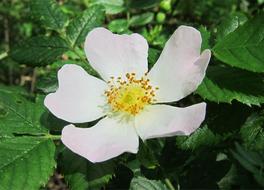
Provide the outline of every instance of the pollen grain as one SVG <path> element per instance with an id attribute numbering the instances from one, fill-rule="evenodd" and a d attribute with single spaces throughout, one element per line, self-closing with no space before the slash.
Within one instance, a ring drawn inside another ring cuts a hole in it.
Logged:
<path id="1" fill-rule="evenodd" d="M 110 81 L 108 81 L 109 89 L 105 91 L 105 94 L 107 98 L 107 101 L 111 108 L 113 112 L 118 112 L 125 113 L 131 115 L 135 115 L 137 114 L 144 109 L 145 106 L 150 104 L 155 103 L 156 99 L 155 98 L 155 94 L 158 89 L 158 87 L 153 87 L 150 83 L 149 79 L 147 79 L 145 75 L 139 79 L 136 78 L 136 74 L 134 73 L 126 73 L 126 74 L 123 80 L 120 76 L 116 78 L 112 76 Z"/>

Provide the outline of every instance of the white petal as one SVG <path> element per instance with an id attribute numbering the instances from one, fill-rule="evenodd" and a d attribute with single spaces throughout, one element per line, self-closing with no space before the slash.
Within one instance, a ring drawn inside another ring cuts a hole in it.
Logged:
<path id="1" fill-rule="evenodd" d="M 134 72 L 140 76 L 147 72 L 147 65 L 148 45 L 146 40 L 141 35 L 137 34 L 127 35 L 128 34 L 120 35 L 114 34 L 108 30 L 104 28 L 95 28 L 87 35 L 85 43 L 85 49 L 86 55 L 90 63 L 95 70 L 100 74 L 103 79 L 107 81 L 112 76 L 116 77 L 120 77 L 124 76 L 127 72 Z"/>
<path id="2" fill-rule="evenodd" d="M 108 89 L 107 88 L 107 84 L 103 81 L 96 78 L 90 75 L 84 70 L 79 66 L 71 64 L 65 65 L 58 71 L 58 76 L 59 86 L 58 90 L 54 93 L 48 94 L 45 99 L 44 103 L 47 108 L 57 117 L 66 121 L 74 123 L 79 123 L 92 121 L 99 118 L 103 116 L 102 108 L 105 104 L 104 90 Z"/>
<path id="3" fill-rule="evenodd" d="M 136 129 L 138 133 L 142 140 L 159 137 L 166 137 L 178 135 L 189 135 L 197 129 L 205 118 L 206 107 L 206 103 L 200 103 L 184 108 L 175 107 L 167 105 L 152 105 L 147 107 L 143 112 L 136 116 L 135 123 Z"/>
<path id="4" fill-rule="evenodd" d="M 78 154 L 84 157 L 92 162 L 100 162 L 105 161 L 126 152 L 136 153 L 138 150 L 139 141 L 138 137 L 134 128 L 134 122 L 126 122 L 109 118 L 105 118 L 100 120 L 96 125 L 90 128 L 77 128 L 72 125 L 69 125 L 64 128 L 62 132 L 62 141 L 69 149 Z"/>
<path id="5" fill-rule="evenodd" d="M 159 89 L 156 93 L 158 102 L 170 102 L 179 100 L 193 92 L 199 85 L 202 81 L 205 75 L 205 72 L 211 56 L 210 50 L 205 50 L 200 57 L 201 37 L 200 32 L 195 29 L 191 27 L 185 26 L 180 26 L 169 39 L 164 48 L 157 62 L 153 67 L 149 73 L 148 76 L 153 86 L 159 87 Z"/>

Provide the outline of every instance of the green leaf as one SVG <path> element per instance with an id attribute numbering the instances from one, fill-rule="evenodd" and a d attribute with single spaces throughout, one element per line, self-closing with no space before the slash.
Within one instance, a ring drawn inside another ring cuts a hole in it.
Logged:
<path id="1" fill-rule="evenodd" d="M 67 175 L 66 174 L 65 179 L 69 185 L 71 190 L 87 190 L 89 186 L 89 185 L 86 179 L 85 180 L 85 175 L 81 173 L 75 173 L 71 175 Z"/>
<path id="2" fill-rule="evenodd" d="M 220 189 L 232 189 L 232 185 L 236 184 L 237 178 L 238 178 L 236 169 L 237 168 L 233 165 L 232 164 L 229 170 L 225 176 L 218 182 L 217 183 Z"/>
<path id="3" fill-rule="evenodd" d="M 234 100 L 241 102 L 248 105 L 259 105 L 264 102 L 264 81 L 262 75 L 234 68 L 228 67 L 216 66 L 212 66 L 207 69 L 207 74 L 201 85 L 198 88 L 196 92 L 205 99 L 215 102 L 219 103 L 220 102 L 230 103 Z"/>
<path id="4" fill-rule="evenodd" d="M 39 21 L 43 26 L 49 29 L 57 30 L 58 31 L 62 31 L 67 24 L 68 23 L 68 19 L 67 15 L 63 13 L 59 6 L 56 2 L 55 0 L 31 0 L 31 13 L 35 19 Z"/>
<path id="5" fill-rule="evenodd" d="M 34 66 L 50 64 L 65 52 L 68 50 L 68 46 L 66 42 L 66 41 L 59 37 L 54 37 L 38 36 L 29 39 L 23 42 L 18 46 L 12 49 L 11 53 L 11 57 L 15 60 L 20 63 Z"/>
<path id="6" fill-rule="evenodd" d="M 134 160 L 128 162 L 124 164 L 124 165 L 132 171 L 135 177 L 136 176 L 141 175 L 141 169 L 140 167 L 141 165 L 138 159 L 134 159 Z"/>
<path id="7" fill-rule="evenodd" d="M 248 172 L 246 172 L 244 168 L 239 166 L 238 165 L 233 163 L 230 168 L 222 179 L 217 182 L 219 189 L 223 190 L 236 189 L 236 188 L 243 189 L 259 189 L 259 187 L 257 184 L 256 185 Z"/>
<path id="8" fill-rule="evenodd" d="M 0 120 L 1 118 L 0 127 L 0 134 L 5 134 L 9 135 L 16 134 L 40 134 L 47 133 L 47 129 L 43 127 L 41 123 L 40 118 L 44 111 L 43 104 L 36 104 L 15 93 L 10 93 L 4 89 L 0 89 Z"/>
<path id="9" fill-rule="evenodd" d="M 263 161 L 264 161 L 262 156 L 256 152 L 250 151 L 245 150 L 242 146 L 237 143 L 234 145 L 236 146 L 236 150 L 231 150 L 231 152 L 235 158 L 239 161 L 241 165 L 247 169 L 249 171 L 253 173 L 258 173 L 259 169 L 262 167 Z"/>
<path id="10" fill-rule="evenodd" d="M 13 94 L 23 95 L 25 97 L 29 95 L 26 89 L 20 86 L 7 86 L 0 84 L 0 92 L 6 93 Z"/>
<path id="11" fill-rule="evenodd" d="M 138 176 L 138 177 L 133 178 L 131 182 L 129 190 L 168 190 L 168 188 L 160 181 L 154 180 L 150 180 L 146 178 Z"/>
<path id="12" fill-rule="evenodd" d="M 217 28 L 217 41 L 219 41 L 229 34 L 230 33 L 237 29 L 238 27 L 242 25 L 247 21 L 247 16 L 242 13 L 239 12 L 232 14 L 225 18 Z"/>
<path id="13" fill-rule="evenodd" d="M 220 136 L 216 134 L 214 134 L 206 125 L 205 127 L 199 128 L 190 136 L 188 137 L 179 136 L 176 140 L 177 144 L 181 149 L 186 150 L 195 150 L 199 148 L 206 147 L 214 146 L 220 142 Z"/>
<path id="14" fill-rule="evenodd" d="M 148 24 L 153 21 L 154 15 L 154 13 L 150 12 L 146 12 L 148 13 L 144 13 L 140 15 L 132 16 L 130 20 L 129 21 L 129 25 L 133 27 L 138 26 L 143 26 L 147 24 Z"/>
<path id="15" fill-rule="evenodd" d="M 234 31 L 230 33 L 216 44 L 213 49 L 214 55 L 220 60 L 229 65 L 240 68 L 255 72 L 264 72 L 264 56 L 263 52 L 264 50 L 264 14 L 261 14 L 248 21 L 243 25 L 239 27 Z"/>
<path id="16" fill-rule="evenodd" d="M 84 43 L 85 38 L 89 31 L 90 31 L 94 28 L 102 25 L 104 20 L 105 15 L 104 14 L 104 10 L 102 6 L 93 6 L 88 9 L 84 11 L 81 15 L 71 21 L 66 31 L 67 37 L 71 43 L 72 48 L 73 47 L 82 43 Z"/>
<path id="17" fill-rule="evenodd" d="M 133 0 L 128 0 L 128 4 L 129 8 L 136 9 L 144 9 L 151 8 L 159 4 L 160 2 L 160 0 L 135 0 L 137 1 Z"/>
<path id="18" fill-rule="evenodd" d="M 264 158 L 264 154 L 263 150 L 261 151 L 253 152 L 255 151 L 248 151 L 246 150 L 241 146 L 237 143 L 234 145 L 236 146 L 236 150 L 231 150 L 231 152 L 235 159 L 237 159 L 242 166 L 246 169 L 252 173 L 256 181 L 262 186 L 264 186 L 263 180 L 264 182 L 263 168 Z"/>
<path id="19" fill-rule="evenodd" d="M 258 113 L 260 114 L 255 113 L 250 116 L 242 127 L 240 131 L 241 136 L 244 142 L 245 147 L 252 150 L 257 150 L 261 151 L 264 150 L 264 127 L 263 129 L 264 123 L 264 112 Z"/>
<path id="20" fill-rule="evenodd" d="M 148 53 L 148 61 L 151 68 L 154 64 L 155 64 L 158 59 L 161 52 L 160 51 L 160 50 L 152 48 L 149 48 Z"/>
<path id="21" fill-rule="evenodd" d="M 75 184 L 82 184 L 82 187 L 85 187 L 88 182 L 88 187 L 92 189 L 98 189 L 105 186 L 109 181 L 112 178 L 114 170 L 115 165 L 113 161 L 109 161 L 95 164 L 93 164 L 84 158 L 77 155 L 66 149 L 62 153 L 62 159 L 60 163 L 61 165 L 62 171 L 65 176 L 65 178 L 67 182 L 71 188 L 75 186 L 77 185 Z M 82 176 L 82 179 L 80 179 L 75 176 Z"/>
<path id="22" fill-rule="evenodd" d="M 200 34 L 201 32 L 202 40 L 201 51 L 205 50 L 206 49 L 210 49 L 210 40 L 211 34 L 207 29 L 207 28 L 202 26 L 199 28 Z"/>
<path id="23" fill-rule="evenodd" d="M 18 190 L 35 190 L 46 184 L 56 165 L 54 158 L 55 151 L 55 147 L 54 143 L 50 140 L 44 138 L 28 137 L 0 137 L 0 150 L 1 154 L 0 161 L 0 190 L 9 190 L 13 189 Z"/>
<path id="24" fill-rule="evenodd" d="M 112 21 L 111 21 L 108 26 L 109 30 L 113 31 L 112 32 L 121 34 L 124 33 L 128 33 L 129 29 L 128 31 L 128 23 L 127 19 L 117 19 Z"/>
<path id="25" fill-rule="evenodd" d="M 141 164 L 145 167 L 149 169 L 153 169 L 157 167 L 159 164 L 155 156 L 153 151 L 151 149 L 147 144 L 147 142 L 140 144 L 138 155 L 137 153 L 137 158 Z"/>
<path id="26" fill-rule="evenodd" d="M 50 72 L 46 75 L 38 77 L 38 79 L 36 85 L 36 89 L 37 89 L 45 93 L 46 94 L 54 92 L 58 89 L 58 82 L 57 71 L 56 73 L 54 72 Z"/>
<path id="27" fill-rule="evenodd" d="M 107 14 L 117 14 L 123 12 L 125 10 L 124 1 L 125 0 L 91 0 L 90 3 L 91 6 L 96 5 L 100 5 L 104 6 L 105 10 Z"/>

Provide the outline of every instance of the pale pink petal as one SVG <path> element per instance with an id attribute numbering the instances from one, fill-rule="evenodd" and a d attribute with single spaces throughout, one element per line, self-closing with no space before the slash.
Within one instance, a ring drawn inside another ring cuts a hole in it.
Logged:
<path id="1" fill-rule="evenodd" d="M 133 34 L 129 35 L 125 34 L 121 35 L 114 34 L 108 30 L 104 28 L 95 28 L 87 35 L 85 43 L 85 52 L 88 59 L 93 68 L 99 73 L 104 80 L 109 80 L 111 76 L 117 77 L 121 77 L 125 74 L 129 72 L 133 72 L 141 76 L 146 72 L 148 67 L 147 64 L 148 46 L 147 42 L 141 35 L 137 34 Z"/>
<path id="2" fill-rule="evenodd" d="M 157 62 L 153 67 L 149 73 L 148 76 L 153 86 L 159 87 L 159 89 L 156 93 L 158 102 L 170 102 L 179 100 L 193 92 L 203 80 L 205 73 L 207 67 L 211 56 L 210 50 L 205 50 L 200 56 L 200 49 L 202 40 L 200 32 L 195 29 L 191 27 L 185 26 L 180 26 L 169 39 L 164 48 Z"/>
<path id="3" fill-rule="evenodd" d="M 126 122 L 115 119 L 109 118 L 105 118 L 100 120 L 96 125 L 90 128 L 77 128 L 72 125 L 65 126 L 62 132 L 62 136 L 61 140 L 69 149 L 78 154 L 84 157 L 93 163 L 105 161 L 117 156 L 125 152 L 137 153 L 138 149 L 139 141 L 138 137 L 134 128 L 134 122 Z"/>
<path id="4" fill-rule="evenodd" d="M 150 105 L 141 113 L 135 118 L 135 125 L 137 132 L 141 138 L 143 140 L 160 137 L 168 137 L 178 135 L 189 135 L 197 129 L 205 118 L 206 108 L 206 103 L 200 103 L 187 107 L 183 108 L 175 107 L 167 105 Z"/>
<path id="5" fill-rule="evenodd" d="M 90 75 L 84 70 L 79 66 L 71 64 L 65 65 L 58 71 L 58 77 L 59 85 L 58 90 L 54 93 L 48 94 L 45 99 L 44 103 L 47 108 L 57 117 L 66 121 L 74 123 L 79 123 L 92 121 L 101 117 L 104 115 L 103 110 L 101 106 L 105 106 L 105 101 L 104 92 L 107 88 L 107 84 L 103 81 L 96 78 Z"/>

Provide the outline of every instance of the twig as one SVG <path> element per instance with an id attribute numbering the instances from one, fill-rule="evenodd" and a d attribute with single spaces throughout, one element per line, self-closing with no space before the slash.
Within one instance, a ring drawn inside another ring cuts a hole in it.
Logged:
<path id="1" fill-rule="evenodd" d="M 164 180 L 166 184 L 170 190 L 176 190 L 172 184 L 169 178 L 165 178 L 165 180 Z"/>
<path id="2" fill-rule="evenodd" d="M 37 68 L 35 67 L 33 71 L 32 77 L 31 80 L 31 84 L 30 93 L 33 94 L 35 89 L 35 87 L 37 76 Z"/>

